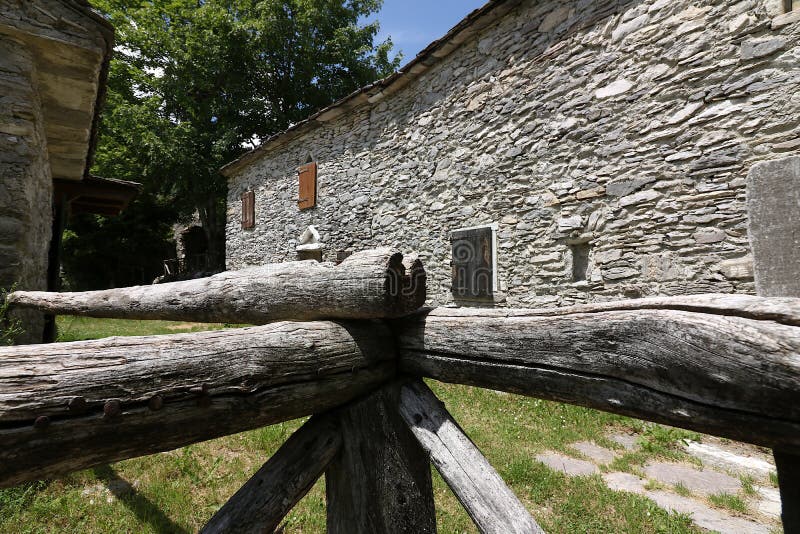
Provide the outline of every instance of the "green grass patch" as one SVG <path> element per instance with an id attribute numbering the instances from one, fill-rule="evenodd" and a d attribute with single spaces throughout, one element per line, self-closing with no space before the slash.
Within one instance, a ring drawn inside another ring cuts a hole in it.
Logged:
<path id="1" fill-rule="evenodd" d="M 721 493 L 717 494 L 709 495 L 708 499 L 714 506 L 735 511 L 742 513 L 747 513 L 747 504 L 740 496 L 726 493 Z"/>
<path id="2" fill-rule="evenodd" d="M 182 322 L 164 321 L 157 320 L 151 321 L 138 321 L 118 319 L 97 319 L 85 317 L 78 317 L 58 316 L 57 320 L 58 342 L 66 342 L 88 340 L 116 336 L 135 336 L 162 335 L 223 329 L 240 326 L 227 324 Z"/>
<path id="3" fill-rule="evenodd" d="M 753 476 L 747 475 L 741 475 L 740 478 L 743 493 L 747 496 L 754 497 L 759 494 L 755 488 L 755 480 Z"/>
<path id="4" fill-rule="evenodd" d="M 692 494 L 690 490 L 683 484 L 682 483 L 678 483 L 673 486 L 673 488 L 674 492 L 681 496 L 686 497 L 690 497 Z"/>

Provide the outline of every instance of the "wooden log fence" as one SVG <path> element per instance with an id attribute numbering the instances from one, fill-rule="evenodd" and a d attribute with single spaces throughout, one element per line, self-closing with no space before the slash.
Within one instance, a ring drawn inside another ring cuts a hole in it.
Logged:
<path id="1" fill-rule="evenodd" d="M 800 451 L 800 333 L 797 300 L 718 295 L 635 300 L 619 303 L 588 305 L 549 310 L 432 309 L 398 321 L 395 325 L 401 372 L 585 406 L 785 450 Z"/>
<path id="2" fill-rule="evenodd" d="M 395 361 L 389 329 L 378 323 L 282 322 L 253 328 L 162 336 L 117 338 L 95 341 L 12 347 L 0 351 L 0 487 L 53 476 L 101 464 L 172 449 L 193 443 L 326 411 L 373 390 L 394 376 Z"/>
<path id="3" fill-rule="evenodd" d="M 425 272 L 421 262 L 414 256 L 406 257 L 391 248 L 381 248 L 353 254 L 338 265 L 308 261 L 289 262 L 226 272 L 202 279 L 108 290 L 57 294 L 31 291 L 18 291 L 9 296 L 9 303 L 15 307 L 35 309 L 54 315 L 77 315 L 103 318 L 148 319 L 247 324 L 260 324 L 281 319 L 302 320 L 327 319 L 377 319 L 403 316 L 419 308 L 425 301 Z"/>
<path id="4" fill-rule="evenodd" d="M 314 415 L 208 522 L 203 533 L 273 531 L 319 477 L 325 474 L 329 533 L 436 532 L 429 462 L 438 469 L 482 533 L 543 531 L 420 378 L 425 377 L 571 403 L 772 447 L 780 460 L 800 453 L 800 299 L 720 295 L 644 299 L 543 310 L 446 308 L 418 310 L 425 298 L 424 269 L 417 259 L 404 261 L 398 251 L 383 249 L 354 255 L 338 267 L 305 262 L 226 274 L 192 282 L 74 294 L 20 293 L 10 295 L 11 304 L 57 313 L 110 317 L 265 323 L 255 327 L 196 333 L 0 348 L 0 487 L 57 476 L 95 465 L 148 454 L 299 417 Z M 784 500 L 797 485 L 792 464 L 780 473 Z"/>

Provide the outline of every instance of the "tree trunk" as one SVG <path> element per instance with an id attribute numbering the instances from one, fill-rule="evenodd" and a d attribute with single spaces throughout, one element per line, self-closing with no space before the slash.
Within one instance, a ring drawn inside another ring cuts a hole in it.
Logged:
<path id="1" fill-rule="evenodd" d="M 224 218 L 224 210 L 220 211 L 218 207 L 218 201 L 214 198 L 210 198 L 209 200 L 198 207 L 198 212 L 205 235 L 208 247 L 207 252 L 209 259 L 209 269 L 215 272 L 220 272 L 225 270 L 225 228 L 226 222 Z"/>

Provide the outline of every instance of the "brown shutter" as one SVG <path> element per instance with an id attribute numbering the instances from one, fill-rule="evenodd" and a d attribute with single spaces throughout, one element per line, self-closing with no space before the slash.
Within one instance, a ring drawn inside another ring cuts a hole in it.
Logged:
<path id="1" fill-rule="evenodd" d="M 299 178 L 299 187 L 298 206 L 300 210 L 312 208 L 316 205 L 316 195 L 317 163 L 309 163 L 298 168 Z"/>
<path id="2" fill-rule="evenodd" d="M 241 195 L 242 207 L 242 214 L 241 223 L 243 229 L 250 229 L 255 227 L 255 195 L 253 191 L 248 191 Z"/>

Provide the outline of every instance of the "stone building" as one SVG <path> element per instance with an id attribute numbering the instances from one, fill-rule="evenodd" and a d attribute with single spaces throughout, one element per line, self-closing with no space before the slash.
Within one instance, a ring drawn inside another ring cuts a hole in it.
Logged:
<path id="1" fill-rule="evenodd" d="M 95 144 L 97 117 L 113 43 L 113 28 L 83 0 L 3 0 L 0 7 L 0 289 L 16 284 L 18 289 L 53 290 L 58 279 L 58 252 L 63 221 L 69 210 L 108 214 L 118 213 L 136 191 L 136 184 L 88 176 L 88 172 Z M 28 312 L 24 317 L 25 337 L 19 341 L 37 342 L 42 340 L 44 318 Z"/>
<path id="2" fill-rule="evenodd" d="M 354 250 L 386 244 L 420 252 L 428 270 L 430 304 L 448 304 L 471 268 L 452 245 L 468 244 L 486 275 L 479 296 L 514 305 L 562 305 L 600 299 L 706 292 L 753 292 L 752 256 L 747 233 L 745 177 L 754 162 L 781 158 L 800 150 L 800 1 L 776 0 L 496 0 L 475 11 L 396 74 L 363 89 L 276 136 L 222 169 L 228 180 L 227 268 L 297 259 L 299 238 L 314 225 L 324 260 L 335 260 Z"/>

